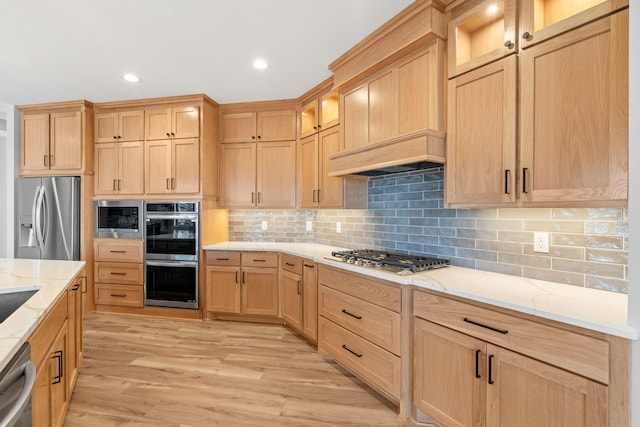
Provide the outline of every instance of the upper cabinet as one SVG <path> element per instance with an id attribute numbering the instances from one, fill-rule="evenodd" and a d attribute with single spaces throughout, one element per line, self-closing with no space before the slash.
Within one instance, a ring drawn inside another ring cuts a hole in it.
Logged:
<path id="1" fill-rule="evenodd" d="M 535 1 L 521 1 L 519 17 L 513 14 L 513 4 L 506 2 L 494 9 L 494 2 L 473 3 L 471 8 L 465 3 L 451 11 L 449 53 L 450 75 L 448 95 L 446 193 L 446 204 L 457 207 L 496 206 L 624 206 L 627 200 L 628 148 L 628 13 L 623 2 Z M 492 27 L 501 28 L 503 45 L 499 46 L 500 37 L 497 30 L 488 31 Z M 478 22 L 485 22 L 484 26 L 473 26 Z"/>
<path id="2" fill-rule="evenodd" d="M 144 110 L 126 110 L 124 111 L 118 111 L 103 113 L 97 113 L 95 116 L 95 142 L 98 143 L 140 141 L 144 139 Z"/>
<path id="3" fill-rule="evenodd" d="M 445 155 L 444 112 L 445 58 L 445 26 L 444 15 L 439 2 L 422 1 L 414 3 L 329 66 L 334 73 L 334 88 L 340 91 L 341 152 L 330 156 L 329 172 L 333 177 L 425 161 L 443 163 Z"/>
<path id="4" fill-rule="evenodd" d="M 320 131 L 339 124 L 339 92 L 331 90 L 319 97 L 305 103 L 302 107 L 300 117 L 300 138 L 304 138 Z"/>
<path id="5" fill-rule="evenodd" d="M 74 101 L 62 103 L 33 105 L 19 107 L 21 114 L 21 152 L 20 175 L 25 176 L 35 176 L 75 174 L 91 172 L 93 151 L 90 143 L 93 130 L 93 105 L 86 101 Z"/>
<path id="6" fill-rule="evenodd" d="M 145 140 L 157 140 L 181 138 L 196 138 L 200 136 L 200 121 L 199 108 L 196 106 L 180 106 L 180 107 L 149 109 L 145 109 Z"/>
<path id="7" fill-rule="evenodd" d="M 292 140 L 296 140 L 296 114 L 295 110 L 282 110 L 280 111 L 242 112 L 228 113 L 221 114 L 221 139 L 222 143 L 264 141 L 262 142 Z"/>

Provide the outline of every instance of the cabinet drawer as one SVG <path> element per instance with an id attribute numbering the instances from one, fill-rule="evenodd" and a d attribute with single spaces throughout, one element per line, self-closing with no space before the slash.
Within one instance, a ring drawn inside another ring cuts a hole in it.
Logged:
<path id="1" fill-rule="evenodd" d="M 325 266 L 321 266 L 319 273 L 319 283 L 356 297 L 397 312 L 401 312 L 401 291 L 400 286 L 382 280 L 374 279 L 364 276 Z"/>
<path id="2" fill-rule="evenodd" d="M 326 319 L 321 317 L 319 321 L 319 347 L 328 352 L 339 362 L 370 383 L 379 388 L 395 399 L 400 399 L 400 381 L 401 367 L 400 358 L 386 351 L 362 338 Z"/>
<path id="3" fill-rule="evenodd" d="M 271 267 L 278 268 L 278 253 L 262 252 L 247 252 L 241 254 L 241 262 L 242 266 L 251 267 Z"/>
<path id="4" fill-rule="evenodd" d="M 208 250 L 210 251 L 206 251 L 206 265 L 229 266 L 240 266 L 240 252 L 226 251 L 212 251 Z"/>
<path id="5" fill-rule="evenodd" d="M 143 240 L 135 239 L 95 239 L 95 261 L 119 262 L 136 263 L 143 263 Z"/>
<path id="6" fill-rule="evenodd" d="M 39 372 L 39 367 L 49 353 L 54 340 L 65 323 L 68 316 L 68 301 L 66 296 L 59 300 L 28 339 L 31 346 L 31 359 Z"/>
<path id="7" fill-rule="evenodd" d="M 400 354 L 400 335 L 401 318 L 400 314 L 324 286 L 319 286 L 318 303 L 319 314 L 372 342 L 397 355 Z"/>
<path id="8" fill-rule="evenodd" d="M 280 269 L 291 272 L 302 276 L 303 263 L 303 259 L 292 255 L 286 254 L 281 254 L 280 259 Z"/>
<path id="9" fill-rule="evenodd" d="M 96 304 L 101 305 L 108 305 L 132 307 L 143 307 L 143 287 L 132 285 L 104 284 L 98 283 L 96 286 Z"/>
<path id="10" fill-rule="evenodd" d="M 136 285 L 143 285 L 143 264 L 123 263 L 115 263 L 95 262 L 95 281 L 102 283 L 112 283 Z"/>
<path id="11" fill-rule="evenodd" d="M 542 324 L 503 313 L 419 291 L 414 291 L 414 315 L 486 341 L 529 356 L 606 384 L 609 382 L 609 346 L 607 342 L 596 338 Z"/>

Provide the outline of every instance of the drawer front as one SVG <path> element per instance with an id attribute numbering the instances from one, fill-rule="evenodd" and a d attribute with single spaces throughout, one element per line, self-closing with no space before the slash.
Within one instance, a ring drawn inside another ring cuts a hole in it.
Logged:
<path id="1" fill-rule="evenodd" d="M 318 299 L 319 314 L 329 319 L 343 327 L 397 355 L 400 355 L 401 318 L 400 314 L 321 285 L 319 288 Z"/>
<path id="2" fill-rule="evenodd" d="M 143 308 L 143 287 L 141 286 L 130 285 L 104 284 L 98 283 L 96 286 L 96 303 L 100 305 L 107 305 Z"/>
<path id="3" fill-rule="evenodd" d="M 267 267 L 278 268 L 278 254 L 270 252 L 245 252 L 241 254 L 241 262 L 242 266 L 251 267 Z"/>
<path id="4" fill-rule="evenodd" d="M 609 346 L 606 341 L 538 323 L 503 313 L 419 291 L 414 291 L 414 315 L 486 341 L 529 356 L 606 384 L 609 382 Z"/>
<path id="5" fill-rule="evenodd" d="M 400 285 L 396 285 L 382 280 L 374 279 L 361 275 L 321 265 L 319 273 L 319 283 L 335 289 L 347 294 L 366 300 L 372 303 L 389 309 L 397 312 L 401 312 L 401 292 Z"/>
<path id="6" fill-rule="evenodd" d="M 376 386 L 393 398 L 399 400 L 400 394 L 400 387 L 401 367 L 400 358 L 388 352 L 326 319 L 321 317 L 319 321 L 319 347 L 329 353 L 340 363 L 370 383 Z"/>
<path id="7" fill-rule="evenodd" d="M 119 262 L 138 263 L 143 263 L 143 240 L 139 239 L 95 239 L 94 243 L 95 247 L 95 261 Z"/>
<path id="8" fill-rule="evenodd" d="M 240 266 L 240 252 L 226 251 L 212 251 L 208 250 L 210 251 L 206 251 L 206 265 L 229 266 Z"/>
<path id="9" fill-rule="evenodd" d="M 95 281 L 102 283 L 112 283 L 136 285 L 143 285 L 143 264 L 114 263 L 96 262 L 95 265 Z"/>
<path id="10" fill-rule="evenodd" d="M 298 257 L 287 254 L 281 254 L 280 259 L 280 268 L 283 270 L 288 271 L 295 274 L 302 275 L 303 265 L 303 259 Z"/>

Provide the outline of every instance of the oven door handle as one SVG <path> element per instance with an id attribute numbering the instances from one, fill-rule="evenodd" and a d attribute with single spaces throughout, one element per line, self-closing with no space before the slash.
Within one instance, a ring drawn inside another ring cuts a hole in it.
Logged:
<path id="1" fill-rule="evenodd" d="M 23 389 L 14 405 L 2 420 L 0 420 L 0 425 L 3 426 L 13 425 L 16 421 L 23 413 L 27 405 L 31 400 L 31 396 L 36 377 L 36 370 L 34 365 L 31 361 L 27 361 L 18 369 L 0 382 L 0 392 L 5 392 L 5 385 L 7 388 L 19 380 L 20 377 L 25 376 L 25 383 Z"/>
<path id="2" fill-rule="evenodd" d="M 162 219 L 160 220 L 166 219 L 173 220 L 178 219 L 196 221 L 198 220 L 198 215 L 196 214 L 157 214 L 147 213 L 146 216 L 147 219 Z"/>
<path id="3" fill-rule="evenodd" d="M 197 262 L 183 261 L 175 261 L 167 262 L 157 261 L 153 261 L 147 260 L 145 263 L 150 266 L 171 267 L 197 267 L 199 263 L 196 261 Z"/>

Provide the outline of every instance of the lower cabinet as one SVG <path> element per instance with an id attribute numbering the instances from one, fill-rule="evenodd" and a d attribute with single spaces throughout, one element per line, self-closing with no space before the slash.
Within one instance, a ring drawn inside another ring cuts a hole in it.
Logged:
<path id="1" fill-rule="evenodd" d="M 207 312 L 277 317 L 279 312 L 278 259 L 278 253 L 244 252 L 208 251 L 206 255 L 206 270 Z"/>
<path id="2" fill-rule="evenodd" d="M 415 406 L 444 426 L 531 426 L 609 426 L 607 407 L 609 372 L 609 347 L 604 340 L 559 329 L 463 303 L 416 291 L 414 298 L 414 356 L 414 382 L 413 401 Z"/>
<path id="3" fill-rule="evenodd" d="M 317 268 L 314 262 L 286 254 L 282 254 L 280 264 L 280 290 L 281 316 L 288 326 L 300 333 L 312 342 L 317 342 L 317 318 L 318 314 L 317 301 Z"/>
<path id="4" fill-rule="evenodd" d="M 94 264 L 95 302 L 97 306 L 111 306 L 140 308 L 144 306 L 144 277 L 143 254 L 143 239 L 95 239 L 94 244 L 95 260 Z"/>

